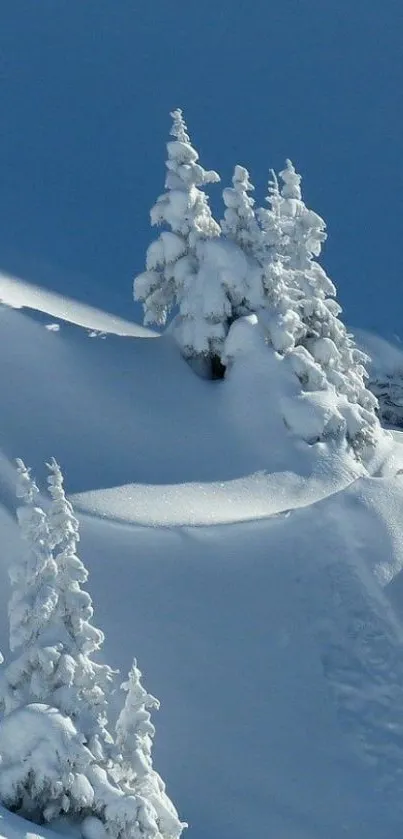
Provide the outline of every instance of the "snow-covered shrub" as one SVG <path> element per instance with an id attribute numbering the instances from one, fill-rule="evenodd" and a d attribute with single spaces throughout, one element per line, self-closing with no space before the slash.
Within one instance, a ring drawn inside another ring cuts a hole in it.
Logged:
<path id="1" fill-rule="evenodd" d="M 43 704 L 29 704 L 12 712 L 0 722 L 0 798 L 3 804 L 11 810 L 37 822 L 50 821 L 64 814 L 74 819 L 91 812 L 94 800 L 94 791 L 88 779 L 88 768 L 94 759 L 83 742 L 83 737 L 78 733 L 71 720 L 56 709 Z"/>

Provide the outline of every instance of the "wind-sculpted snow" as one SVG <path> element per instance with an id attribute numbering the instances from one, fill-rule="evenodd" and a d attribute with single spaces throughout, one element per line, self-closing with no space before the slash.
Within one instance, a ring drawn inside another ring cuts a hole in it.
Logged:
<path id="1" fill-rule="evenodd" d="M 25 308 L 51 316 L 63 321 L 87 328 L 93 336 L 99 333 L 113 334 L 136 337 L 156 337 L 156 333 L 144 327 L 121 318 L 107 313 L 88 305 L 26 282 L 21 279 L 0 273 L 0 302 L 13 308 Z M 58 324 L 48 323 L 47 328 L 55 331 Z"/>
<path id="2" fill-rule="evenodd" d="M 261 355 L 238 358 L 224 383 L 199 380 L 178 356 L 168 337 L 153 341 L 109 336 L 104 340 L 90 340 L 85 331 L 68 324 L 53 333 L 25 314 L 5 308 L 0 311 L 2 415 L 0 473 L 0 649 L 6 652 L 7 569 L 22 549 L 17 525 L 12 516 L 15 474 L 9 463 L 17 455 L 31 464 L 41 484 L 44 478 L 43 462 L 54 456 L 63 466 L 67 491 L 73 496 L 81 521 L 80 555 L 89 571 L 89 586 L 98 622 L 105 634 L 103 660 L 126 675 L 134 655 L 147 678 L 147 690 L 161 699 L 161 709 L 152 718 L 156 727 L 155 762 L 189 826 L 189 839 L 243 839 L 260 835 L 280 839 L 394 839 L 402 828 L 403 702 L 402 568 L 403 564 L 403 449 L 399 435 L 382 439 L 366 470 L 340 445 L 305 440 L 306 427 L 289 428 L 283 419 L 292 413 L 292 377 L 276 377 L 277 360 L 271 359 L 269 383 Z M 34 836 L 55 839 L 55 834 L 0 810 L 0 836 L 10 839 Z M 311 410 L 316 419 L 321 413 L 313 400 Z M 249 352 L 257 351 L 253 332 Z"/>
<path id="3" fill-rule="evenodd" d="M 342 483 L 339 475 L 339 486 L 329 467 L 328 471 L 309 480 L 292 472 L 258 473 L 232 481 L 222 482 L 156 485 L 134 484 L 102 490 L 91 491 L 73 496 L 74 505 L 84 513 L 118 521 L 150 526 L 193 526 L 222 524 L 256 520 L 290 512 L 293 508 L 304 507 L 337 490 Z M 343 476 L 348 483 L 348 469 Z M 350 480 L 354 479 L 351 471 Z"/>

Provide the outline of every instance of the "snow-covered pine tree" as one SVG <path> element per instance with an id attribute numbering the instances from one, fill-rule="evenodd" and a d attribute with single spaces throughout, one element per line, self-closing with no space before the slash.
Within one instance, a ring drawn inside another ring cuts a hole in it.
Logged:
<path id="1" fill-rule="evenodd" d="M 168 157 L 166 163 L 167 172 L 165 184 L 166 192 L 159 197 L 150 214 L 152 225 L 163 225 L 168 228 L 148 247 L 146 259 L 146 272 L 137 276 L 134 282 L 134 298 L 143 302 L 146 324 L 153 323 L 164 325 L 171 310 L 181 303 L 182 298 L 197 273 L 199 263 L 197 249 L 199 241 L 219 235 L 219 227 L 212 217 L 207 198 L 201 187 L 219 181 L 218 173 L 205 170 L 198 162 L 198 155 L 191 143 L 181 110 L 177 109 L 171 114 L 173 122 L 170 134 L 174 139 L 167 143 Z"/>
<path id="2" fill-rule="evenodd" d="M 94 758 L 84 744 L 84 737 L 78 732 L 70 719 L 48 703 L 54 697 L 54 688 L 63 655 L 63 643 L 57 613 L 58 595 L 57 568 L 52 555 L 46 514 L 38 505 L 39 491 L 23 461 L 19 459 L 17 463 L 17 495 L 25 504 L 16 511 L 22 537 L 26 545 L 19 562 L 10 569 L 12 592 L 9 607 L 11 660 L 2 670 L 0 701 L 4 716 L 0 729 L 0 799 L 9 809 L 40 822 L 68 813 L 72 818 L 85 814 L 91 809 L 94 794 L 86 775 L 87 770 Z"/>
<path id="3" fill-rule="evenodd" d="M 60 467 L 53 457 L 47 465 L 50 473 L 48 479 L 48 488 L 52 501 L 48 511 L 48 522 L 50 537 L 50 542 L 52 550 L 57 546 L 60 551 L 66 545 L 76 544 L 80 541 L 79 527 L 79 523 L 74 514 L 73 508 L 66 496 L 63 484 L 63 478 Z"/>
<path id="4" fill-rule="evenodd" d="M 174 139 L 167 144 L 168 156 L 167 162 L 166 192 L 160 196 L 151 211 L 152 225 L 164 225 L 168 228 L 148 247 L 145 272 L 136 277 L 134 284 L 134 298 L 144 303 L 145 323 L 165 324 L 169 313 L 176 307 L 178 311 L 174 324 L 173 333 L 184 356 L 190 359 L 205 359 L 213 370 L 219 367 L 219 358 L 232 312 L 225 284 L 219 282 L 218 270 L 213 257 L 206 247 L 220 236 L 220 227 L 212 216 L 207 197 L 202 188 L 220 180 L 216 172 L 204 170 L 198 162 L 198 155 L 191 143 L 181 110 L 172 112 L 173 123 L 171 134 Z"/>
<path id="5" fill-rule="evenodd" d="M 20 561 L 9 569 L 12 591 L 9 607 L 10 649 L 16 655 L 3 670 L 1 684 L 1 707 L 5 714 L 31 702 L 47 700 L 53 671 L 60 656 L 60 646 L 57 627 L 56 610 L 58 596 L 57 589 L 57 571 L 49 544 L 49 534 L 45 512 L 38 505 L 39 491 L 23 461 L 17 459 L 17 496 L 25 503 L 16 511 L 22 537 L 27 547 L 21 552 Z"/>
<path id="6" fill-rule="evenodd" d="M 151 752 L 155 728 L 151 721 L 150 710 L 159 708 L 160 702 L 145 690 L 141 682 L 141 674 L 135 658 L 133 664 L 129 672 L 127 680 L 121 684 L 121 689 L 127 694 L 116 724 L 116 745 L 120 758 L 119 762 L 122 779 L 129 784 L 137 780 L 141 781 L 152 769 Z"/>
<path id="7" fill-rule="evenodd" d="M 118 754 L 118 779 L 123 788 L 129 793 L 134 793 L 150 803 L 155 812 L 154 818 L 163 839 L 178 839 L 185 825 L 180 822 L 176 809 L 166 793 L 164 784 L 161 778 L 153 768 L 151 752 L 155 729 L 151 721 L 150 711 L 159 708 L 159 701 L 145 690 L 141 681 L 141 674 L 135 659 L 127 680 L 121 686 L 126 693 L 126 700 L 116 723 L 116 747 Z"/>
<path id="8" fill-rule="evenodd" d="M 90 595 L 80 587 L 88 578 L 88 572 L 75 550 L 79 536 L 78 522 L 74 515 L 72 506 L 65 495 L 62 471 L 53 457 L 48 466 L 49 471 L 48 484 L 51 501 L 48 515 L 49 531 L 49 541 L 52 546 L 57 572 L 58 600 L 56 610 L 59 623 L 62 630 L 63 652 L 56 670 L 52 703 L 71 718 L 79 731 L 83 733 L 86 742 L 99 764 L 107 761 L 112 739 L 107 729 L 106 709 L 113 679 L 113 672 L 109 666 L 93 661 L 92 654 L 100 650 L 104 641 L 104 633 L 92 625 L 93 609 Z"/>
<path id="9" fill-rule="evenodd" d="M 236 164 L 232 180 L 233 187 L 226 187 L 223 191 L 223 198 L 226 209 L 221 224 L 221 228 L 224 235 L 238 244 L 247 252 L 255 255 L 257 247 L 260 245 L 261 233 L 254 210 L 254 200 L 249 193 L 254 192 L 254 187 L 250 180 L 248 169 Z"/>
<path id="10" fill-rule="evenodd" d="M 220 281 L 224 284 L 231 302 L 232 314 L 230 323 L 240 317 L 260 311 L 265 306 L 266 289 L 269 278 L 269 263 L 266 240 L 254 208 L 255 201 L 250 194 L 254 189 L 250 179 L 248 170 L 236 164 L 232 180 L 232 187 L 228 187 L 223 190 L 223 198 L 226 209 L 221 223 L 222 235 L 220 242 L 222 254 L 220 261 L 221 267 Z"/>
<path id="11" fill-rule="evenodd" d="M 82 823 L 83 836 L 116 839 L 178 839 L 183 827 L 159 777 L 152 769 L 141 777 L 138 771 L 136 790 L 121 748 L 115 746 L 106 726 L 106 705 L 112 674 L 110 668 L 93 662 L 91 654 L 100 648 L 104 635 L 90 624 L 93 612 L 91 600 L 79 585 L 87 579 L 87 572 L 75 552 L 78 535 L 78 523 L 64 492 L 62 472 L 53 458 L 50 464 L 49 488 L 52 500 L 49 518 L 37 504 L 39 492 L 22 460 L 17 461 L 18 483 L 17 494 L 25 503 L 18 511 L 18 518 L 27 548 L 20 563 L 10 573 L 13 589 L 10 605 L 10 648 L 17 656 L 3 669 L 0 700 L 4 716 L 0 731 L 0 801 L 11 810 L 40 823 L 63 817 Z M 144 734 L 139 706 L 137 717 L 140 733 Z M 50 545 L 60 549 L 54 561 Z M 142 700 L 148 707 L 151 697 Z"/>
<path id="12" fill-rule="evenodd" d="M 372 442 L 379 427 L 376 414 L 377 402 L 366 386 L 366 355 L 356 347 L 340 318 L 341 308 L 335 299 L 336 289 L 317 259 L 326 238 L 326 224 L 319 215 L 307 208 L 302 198 L 301 177 L 296 171 L 291 161 L 287 160 L 284 170 L 280 172 L 281 188 L 274 179 L 268 197 L 269 209 L 258 214 L 267 239 L 268 252 L 274 252 L 271 257 L 272 265 L 277 266 L 279 282 L 273 284 L 274 293 L 267 295 L 266 302 L 270 313 L 268 331 L 274 348 L 279 352 L 287 354 L 289 361 L 305 390 L 324 390 L 332 387 L 339 398 L 339 433 L 344 434 L 356 452 Z M 330 426 L 334 432 L 334 422 Z"/>

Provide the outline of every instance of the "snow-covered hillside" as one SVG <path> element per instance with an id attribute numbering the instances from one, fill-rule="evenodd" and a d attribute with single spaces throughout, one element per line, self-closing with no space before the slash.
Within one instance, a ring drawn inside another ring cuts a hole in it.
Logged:
<path id="1" fill-rule="evenodd" d="M 200 380 L 180 357 L 171 340 L 89 309 L 5 278 L 0 297 L 8 303 L 0 309 L 1 460 L 0 465 L 0 650 L 7 651 L 8 566 L 22 549 L 15 518 L 15 457 L 22 457 L 43 482 L 46 462 L 53 455 L 63 466 L 68 490 L 81 522 L 80 554 L 90 572 L 89 585 L 99 624 L 105 632 L 104 659 L 125 674 L 135 653 L 147 688 L 161 700 L 161 710 L 153 716 L 157 729 L 153 759 L 182 818 L 189 822 L 189 839 L 248 839 L 255 836 L 286 839 L 396 839 L 403 823 L 403 591 L 403 443 L 398 432 L 380 444 L 367 471 L 348 451 L 301 439 L 292 426 L 291 395 L 278 390 L 275 375 L 269 377 L 254 346 L 223 381 Z M 8 839 L 55 834 L 1 811 L 0 834 Z M 316 421 L 302 404 L 297 422 Z M 59 329 L 46 329 L 56 318 Z"/>

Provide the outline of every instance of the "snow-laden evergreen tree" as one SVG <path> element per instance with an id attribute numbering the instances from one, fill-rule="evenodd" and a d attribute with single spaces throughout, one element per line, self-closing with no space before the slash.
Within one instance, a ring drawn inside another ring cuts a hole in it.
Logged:
<path id="1" fill-rule="evenodd" d="M 254 208 L 255 201 L 249 193 L 255 191 L 250 179 L 248 170 L 241 166 L 236 165 L 232 179 L 233 187 L 226 187 L 223 191 L 223 198 L 226 209 L 221 223 L 222 233 L 221 241 L 223 254 L 221 273 L 221 278 L 225 285 L 232 305 L 232 317 L 228 325 L 235 319 L 262 310 L 266 303 L 268 284 L 273 285 L 273 278 L 270 274 L 272 259 L 268 259 L 267 238 L 263 233 L 262 228 Z"/>
<path id="2" fill-rule="evenodd" d="M 330 386 L 341 398 L 339 406 L 341 415 L 338 430 L 357 451 L 374 439 L 378 425 L 376 414 L 377 402 L 366 386 L 366 355 L 357 348 L 340 318 L 341 308 L 335 299 L 336 289 L 317 259 L 326 238 L 326 225 L 322 218 L 306 206 L 302 198 L 301 179 L 290 160 L 280 174 L 281 189 L 274 178 L 268 195 L 269 209 L 258 214 L 267 240 L 267 251 L 271 265 L 278 273 L 278 281 L 271 285 L 272 293 L 267 295 L 266 306 L 269 310 L 268 331 L 274 350 L 287 354 L 288 359 L 305 390 L 325 390 Z"/>
<path id="3" fill-rule="evenodd" d="M 172 113 L 173 123 L 171 134 L 174 139 L 167 144 L 168 156 L 167 162 L 166 191 L 157 201 L 151 212 L 152 225 L 163 225 L 168 228 L 147 248 L 146 271 L 134 280 L 134 298 L 143 302 L 145 314 L 145 323 L 165 324 L 169 313 L 176 308 L 178 312 L 174 324 L 173 333 L 185 358 L 206 359 L 213 369 L 217 364 L 232 315 L 231 301 L 216 258 L 208 246 L 219 240 L 220 227 L 213 218 L 203 187 L 220 179 L 216 172 L 205 170 L 198 162 L 198 155 L 191 143 L 181 111 L 177 110 Z"/>
<path id="4" fill-rule="evenodd" d="M 138 705 L 136 718 L 139 748 L 131 763 L 128 753 L 131 728 L 127 718 L 127 750 L 124 746 L 124 711 L 120 717 L 121 738 L 116 745 L 108 731 L 106 714 L 112 676 L 111 668 L 92 661 L 92 654 L 102 646 L 103 634 L 92 626 L 92 604 L 89 595 L 80 588 L 87 578 L 86 569 L 76 554 L 78 523 L 64 492 L 62 472 L 53 458 L 48 466 L 51 502 L 48 516 L 38 504 L 39 491 L 23 461 L 17 460 L 18 494 L 25 504 L 18 512 L 22 537 L 28 546 L 20 562 L 10 573 L 13 588 L 10 603 L 10 647 L 15 656 L 2 670 L 1 709 L 4 715 L 0 729 L 0 800 L 8 808 L 38 822 L 51 821 L 60 817 L 71 819 L 71 823 L 83 823 L 83 835 L 117 839 L 178 839 L 183 827 L 159 777 L 152 767 L 150 754 L 144 736 L 148 712 Z M 138 686 L 144 707 L 148 708 L 151 698 Z M 141 745 L 144 749 L 144 772 L 141 776 L 139 760 Z"/>
<path id="5" fill-rule="evenodd" d="M 164 325 L 171 310 L 182 301 L 197 273 L 199 265 L 198 242 L 220 235 L 219 227 L 212 217 L 207 197 L 202 188 L 207 185 L 219 181 L 218 173 L 205 170 L 198 162 L 198 154 L 191 144 L 181 109 L 172 112 L 173 123 L 170 134 L 174 139 L 167 143 L 168 157 L 166 163 L 167 172 L 165 184 L 166 192 L 159 197 L 150 214 L 152 225 L 163 225 L 167 227 L 148 248 L 146 259 L 146 271 L 136 278 L 134 284 L 135 298 L 143 302 L 146 324 L 153 323 Z"/>
<path id="6" fill-rule="evenodd" d="M 94 661 L 92 655 L 101 650 L 104 640 L 104 633 L 92 624 L 93 608 L 90 595 L 80 587 L 88 580 L 88 572 L 76 551 L 79 536 L 78 522 L 74 515 L 72 507 L 65 494 L 61 469 L 53 457 L 48 466 L 49 471 L 48 484 L 51 501 L 48 514 L 49 542 L 52 547 L 57 571 L 58 597 L 56 612 L 61 631 L 63 650 L 55 675 L 54 690 L 50 704 L 55 705 L 72 719 L 78 730 L 84 734 L 85 740 L 98 762 L 106 761 L 112 740 L 107 728 L 106 710 L 113 679 L 113 672 L 109 666 Z"/>
<path id="7" fill-rule="evenodd" d="M 185 825 L 180 822 L 176 809 L 165 792 L 165 785 L 152 765 L 152 747 L 155 730 L 151 717 L 150 711 L 159 708 L 159 701 L 145 690 L 141 681 L 141 674 L 135 659 L 126 681 L 121 686 L 126 693 L 126 700 L 116 723 L 116 746 L 118 754 L 118 779 L 123 788 L 130 793 L 134 793 L 149 802 L 155 810 L 154 819 L 162 836 L 166 839 L 178 839 Z"/>
<path id="8" fill-rule="evenodd" d="M 223 191 L 223 198 L 226 208 L 221 225 L 223 234 L 240 245 L 242 249 L 254 255 L 261 239 L 261 232 L 256 217 L 254 207 L 255 202 L 249 193 L 254 192 L 254 187 L 250 180 L 248 169 L 236 164 L 232 180 L 233 187 L 226 187 Z"/>
<path id="9" fill-rule="evenodd" d="M 3 669 L 1 683 L 1 706 L 4 713 L 8 714 L 14 709 L 36 701 L 44 701 L 48 698 L 50 679 L 60 655 L 56 610 L 58 596 L 57 583 L 57 570 L 49 544 L 49 534 L 46 515 L 38 505 L 39 491 L 23 461 L 17 459 L 17 495 L 24 503 L 16 512 L 25 549 L 21 551 L 20 561 L 9 569 L 12 591 L 9 607 L 10 648 L 16 657 Z"/>
<path id="10" fill-rule="evenodd" d="M 60 671 L 63 667 L 63 631 L 58 618 L 58 582 L 57 567 L 52 555 L 47 517 L 39 504 L 39 491 L 23 461 L 17 460 L 17 495 L 25 504 L 16 511 L 25 548 L 21 553 L 20 561 L 10 569 L 12 592 L 9 607 L 10 639 L 11 659 L 2 670 L 1 689 L 1 706 L 4 716 L 0 728 L 0 800 L 9 808 L 37 821 L 49 820 L 68 813 L 73 819 L 87 813 L 91 806 L 94 795 L 86 774 L 88 768 L 94 757 L 84 745 L 84 735 L 75 728 L 70 718 L 51 705 L 58 688 Z"/>
<path id="11" fill-rule="evenodd" d="M 48 511 L 48 523 L 50 535 L 50 543 L 52 550 L 57 546 L 60 551 L 65 545 L 75 545 L 80 541 L 79 528 L 79 523 L 74 514 L 73 507 L 67 498 L 64 490 L 62 473 L 60 467 L 53 457 L 47 465 L 49 470 L 48 487 L 49 492 L 52 502 Z"/>
<path id="12" fill-rule="evenodd" d="M 151 721 L 150 710 L 159 709 L 160 702 L 145 690 L 141 682 L 141 674 L 135 659 L 126 681 L 122 683 L 121 689 L 126 692 L 126 698 L 116 724 L 116 745 L 121 758 L 120 763 L 123 779 L 128 783 L 142 780 L 152 769 L 151 753 L 152 747 L 152 741 L 155 734 L 155 728 Z"/>
<path id="13" fill-rule="evenodd" d="M 71 718 L 97 758 L 105 758 L 104 745 L 113 742 L 106 728 L 106 696 L 110 691 L 113 671 L 107 666 L 93 661 L 91 655 L 102 647 L 104 634 L 92 625 L 93 608 L 89 594 L 81 589 L 81 584 L 87 581 L 88 573 L 75 551 L 78 537 L 78 525 L 69 502 L 65 497 L 61 470 L 53 459 L 49 467 L 51 473 L 49 481 L 52 498 L 48 517 L 37 504 L 39 491 L 23 461 L 17 460 L 18 481 L 17 494 L 25 503 L 17 511 L 22 537 L 27 544 L 27 550 L 22 553 L 21 562 L 10 569 L 12 592 L 9 608 L 10 632 L 10 649 L 17 654 L 4 669 L 1 694 L 3 708 L 6 713 L 33 702 L 41 702 L 56 708 Z M 51 550 L 59 545 L 60 549 L 54 555 Z"/>

